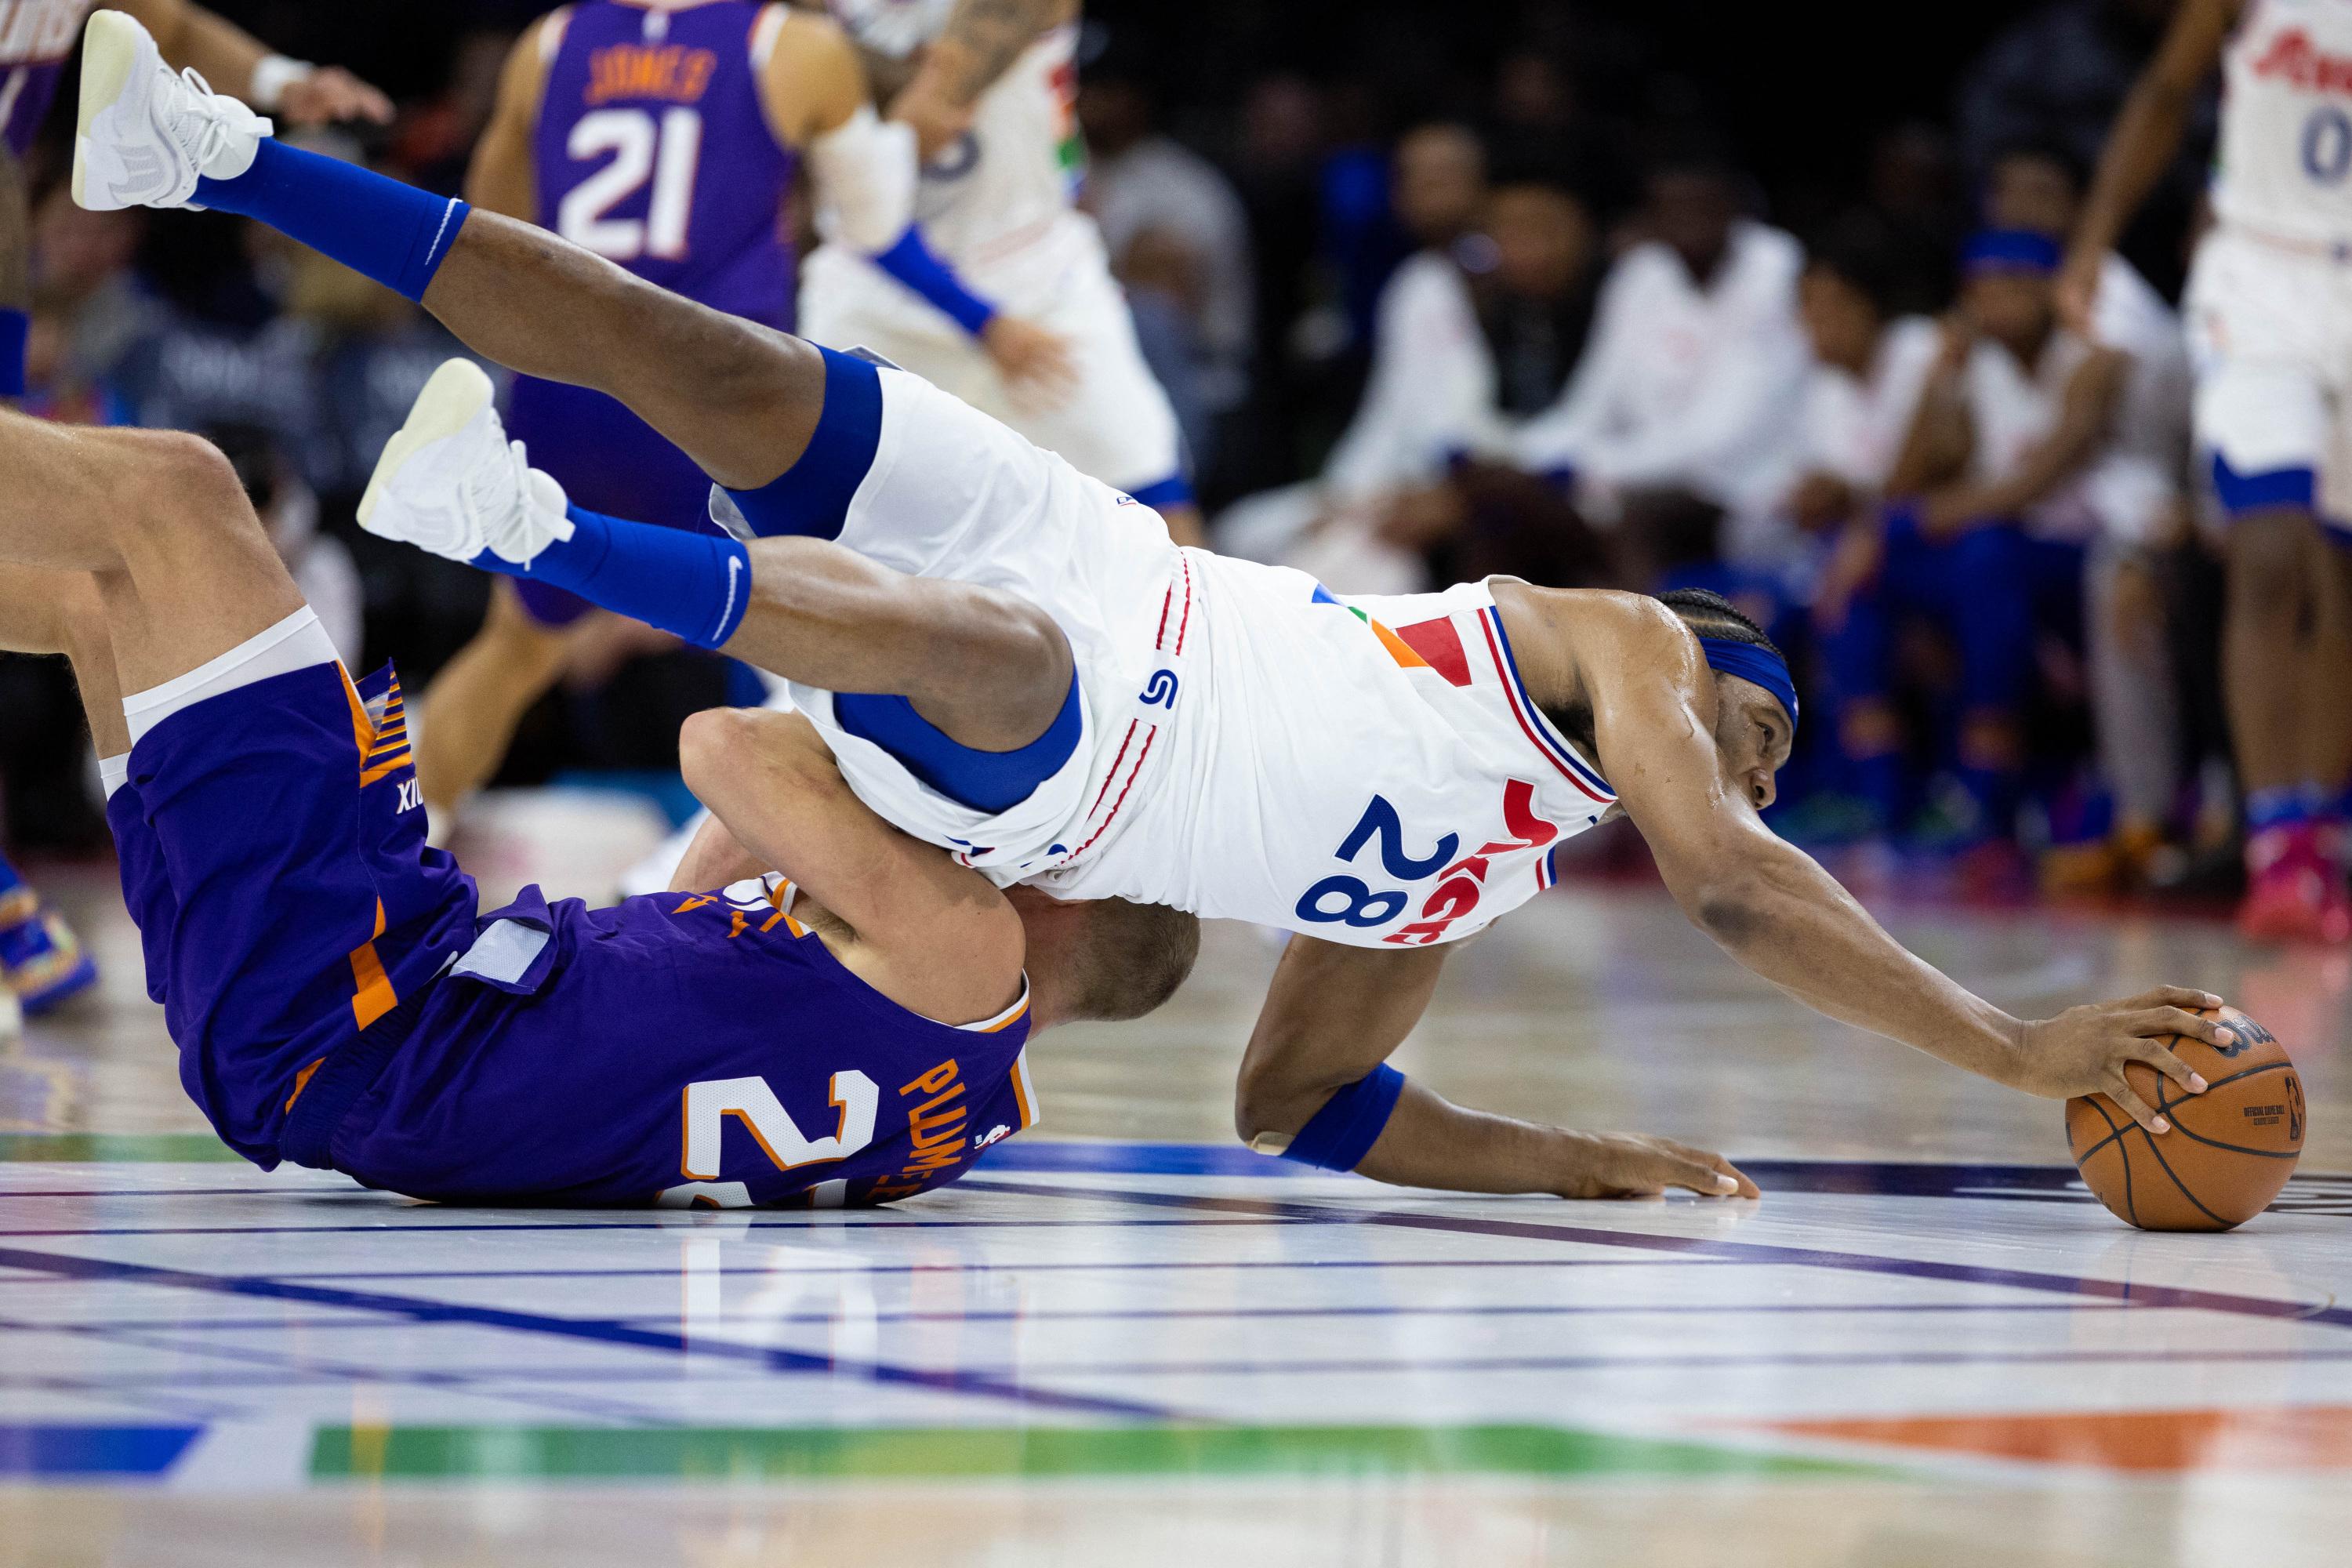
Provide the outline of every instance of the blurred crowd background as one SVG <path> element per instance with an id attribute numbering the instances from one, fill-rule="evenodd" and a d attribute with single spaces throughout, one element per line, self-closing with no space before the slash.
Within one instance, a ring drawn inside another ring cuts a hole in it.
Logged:
<path id="1" fill-rule="evenodd" d="M 1178 409 L 1218 548 L 1307 566 L 1340 593 L 1403 592 L 1496 571 L 1561 585 L 1707 585 L 1731 595 L 1791 652 L 1810 719 L 1773 822 L 1791 837 L 1849 852 L 1848 874 L 1917 867 L 1984 889 L 2222 891 L 2236 874 L 2236 801 L 2215 679 L 2216 554 L 2188 436 L 2186 365 L 2172 312 L 2195 224 L 2212 117 L 2121 247 L 2138 287 L 2102 291 L 2130 365 L 2117 416 L 2057 475 L 2023 474 L 2081 352 L 2054 310 L 2052 268 L 2106 129 L 2171 10 L 2163 0 L 1883 7 L 1411 0 L 1091 0 L 1079 107 L 1089 146 L 1088 190 L 1154 367 Z M 480 623 L 488 579 L 358 533 L 352 513 L 376 452 L 450 341 L 405 302 L 249 226 L 212 214 L 82 213 L 63 194 L 70 90 L 37 153 L 33 406 L 54 417 L 194 428 L 231 452 L 319 609 L 355 659 L 397 655 L 414 690 Z M 457 191 L 514 32 L 542 6 L 509 0 L 215 0 L 219 10 L 290 54 L 351 66 L 398 100 L 396 123 L 337 148 L 432 189 Z M 747 693 L 742 671 L 617 626 L 583 644 L 561 689 L 530 715 L 502 782 L 671 767 L 683 713 Z M 0 659 L 0 755 L 8 845 L 36 853 L 94 851 L 106 840 L 62 667 Z M 1874 500 L 1920 450 L 1915 411 L 1944 395 L 1967 405 L 1973 447 L 1918 470 L 1917 504 L 1894 518 Z M 1949 543 L 1931 581 L 1902 582 L 1886 541 L 1906 531 Z M 1998 492 L 2001 528 L 1969 510 Z"/>

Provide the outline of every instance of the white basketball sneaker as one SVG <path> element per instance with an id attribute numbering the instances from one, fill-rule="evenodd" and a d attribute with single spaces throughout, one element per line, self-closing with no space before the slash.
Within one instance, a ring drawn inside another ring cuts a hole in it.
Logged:
<path id="1" fill-rule="evenodd" d="M 488 374 L 471 360 L 451 359 L 436 371 L 415 402 L 404 426 L 387 444 L 360 504 L 357 518 L 364 531 L 461 562 L 470 562 L 487 550 L 515 564 L 526 566 L 551 543 L 571 539 L 576 529 L 566 515 L 567 497 L 553 478 L 530 468 L 524 444 L 508 440 L 495 406 L 493 386 Z"/>
<path id="2" fill-rule="evenodd" d="M 176 75 L 164 64 L 152 37 L 137 20 L 119 11 L 99 10 L 87 24 L 72 186 L 76 203 L 89 210 L 112 210 L 137 205 L 164 207 L 188 205 L 200 176 L 235 178 L 250 169 L 261 140 L 272 134 L 272 122 L 233 98 L 215 93 L 194 69 Z"/>

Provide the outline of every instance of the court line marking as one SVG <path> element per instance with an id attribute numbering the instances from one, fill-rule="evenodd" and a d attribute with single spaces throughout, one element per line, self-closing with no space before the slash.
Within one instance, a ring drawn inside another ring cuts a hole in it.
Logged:
<path id="1" fill-rule="evenodd" d="M 676 1220 L 422 1224 L 398 1224 L 386 1220 L 353 1225 L 173 1226 L 0 1229 L 0 1238 L 16 1239 L 368 1234 L 407 1237 L 479 1233 L 604 1232 L 619 1231 L 691 1234 Z M 1304 1223 L 1295 1217 L 1279 1215 L 1153 1219 L 900 1218 L 886 1208 L 873 1210 L 874 1218 L 854 1217 L 866 1211 L 823 1211 L 754 1209 L 725 1212 L 763 1216 L 747 1223 L 751 1230 L 803 1232 L 809 1228 L 808 1215 L 820 1212 L 830 1229 L 856 1231 L 1114 1228 L 1251 1228 Z M 1071 1198 L 1091 1195 L 1076 1192 Z"/>
<path id="2" fill-rule="evenodd" d="M 908 1324 L 1050 1323 L 1357 1318 L 1401 1318 L 1710 1315 L 1808 1315 L 1917 1313 L 2042 1313 L 2084 1311 L 2160 1310 L 2123 1301 L 2074 1304 L 2038 1301 L 2017 1302 L 1707 1303 L 1415 1305 L 1103 1309 L 1064 1311 L 1022 1310 L 908 1311 L 884 1309 L 857 1315 L 861 1321 Z M 118 1332 L 248 1332 L 376 1331 L 407 1326 L 378 1318 L 319 1319 L 120 1320 L 80 1322 L 79 1327 Z M 837 1325 L 846 1314 L 835 1313 L 721 1314 L 697 1322 L 812 1327 Z M 42 1331 L 49 1326 L 36 1321 L 0 1321 L 0 1331 Z M 673 1321 L 675 1314 L 646 1313 L 617 1316 L 616 1322 L 653 1323 Z"/>
<path id="3" fill-rule="evenodd" d="M 2099 1297 L 2152 1306 L 2167 1306 L 2352 1328 L 2352 1307 L 2326 1306 L 2205 1290 L 1969 1264 L 1948 1263 L 1772 1244 L 1717 1240 L 1547 1223 L 1325 1207 L 1299 1201 L 1248 1199 L 1116 1189 L 1088 1189 L 1086 1197 L 1156 1207 L 1190 1207 L 1218 1212 L 1280 1211 L 1291 1217 L 1336 1224 L 1574 1243 L 1750 1263 L 1767 1263 Z M 1041 1196 L 1065 1195 L 1065 1190 L 1048 1184 L 1004 1182 L 975 1174 L 962 1181 L 982 1190 Z"/>
<path id="4" fill-rule="evenodd" d="M 450 1322 L 656 1351 L 679 1356 L 708 1355 L 755 1363 L 772 1372 L 858 1377 L 877 1384 L 1005 1401 L 1026 1406 L 1128 1419 L 1163 1422 L 1187 1418 L 1174 1408 L 1119 1399 L 1055 1391 L 956 1370 L 929 1371 L 876 1361 L 849 1360 L 642 1328 L 616 1320 L 569 1319 L 509 1310 L 452 1304 L 395 1295 L 296 1283 L 260 1276 L 218 1276 L 173 1268 L 82 1258 L 17 1248 L 0 1248 L 0 1265 L 85 1280 L 124 1281 L 223 1294 L 377 1310 L 421 1324 Z"/>

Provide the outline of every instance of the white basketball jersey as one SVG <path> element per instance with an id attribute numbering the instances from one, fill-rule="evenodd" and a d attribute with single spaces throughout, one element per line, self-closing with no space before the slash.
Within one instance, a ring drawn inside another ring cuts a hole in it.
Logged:
<path id="1" fill-rule="evenodd" d="M 1077 27 L 1067 26 L 1055 29 L 1027 48 L 982 98 L 970 132 L 932 158 L 922 170 L 916 203 L 917 217 L 930 246 L 962 270 L 984 273 L 1039 244 L 1072 216 L 1084 169 L 1084 146 L 1075 114 Z"/>
<path id="2" fill-rule="evenodd" d="M 2352 0 L 2252 0 L 2225 53 L 2225 90 L 2212 201 L 2216 213 L 2227 224 L 2282 238 L 2329 245 L 2352 241 Z"/>
<path id="3" fill-rule="evenodd" d="M 1123 896 L 1366 947 L 1435 945 L 1470 935 L 1554 883 L 1559 844 L 1601 821 L 1617 798 L 1596 767 L 1534 706 L 1522 681 L 1489 588 L 1469 584 L 1436 595 L 1337 600 L 1303 573 L 1187 551 L 1198 580 L 1206 640 L 1169 739 L 1175 751 L 1138 826 L 1091 859 L 1043 880 L 1062 897 Z"/>

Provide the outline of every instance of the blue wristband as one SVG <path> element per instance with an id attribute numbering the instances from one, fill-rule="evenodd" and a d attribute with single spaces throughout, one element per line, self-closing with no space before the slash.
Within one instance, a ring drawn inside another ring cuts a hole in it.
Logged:
<path id="1" fill-rule="evenodd" d="M 971 293 L 946 263 L 929 250 L 917 227 L 911 225 L 889 248 L 872 258 L 881 269 L 947 314 L 971 336 L 978 337 L 997 313 L 995 307 Z"/>
<path id="2" fill-rule="evenodd" d="M 21 310 L 0 310 L 0 397 L 22 398 L 28 388 L 26 360 L 30 321 L 29 313 Z"/>
<path id="3" fill-rule="evenodd" d="M 1393 1114 L 1406 1079 L 1400 1071 L 1384 1064 L 1364 1078 L 1335 1093 L 1292 1141 L 1280 1157 L 1328 1170 L 1353 1171 L 1365 1159 Z"/>

